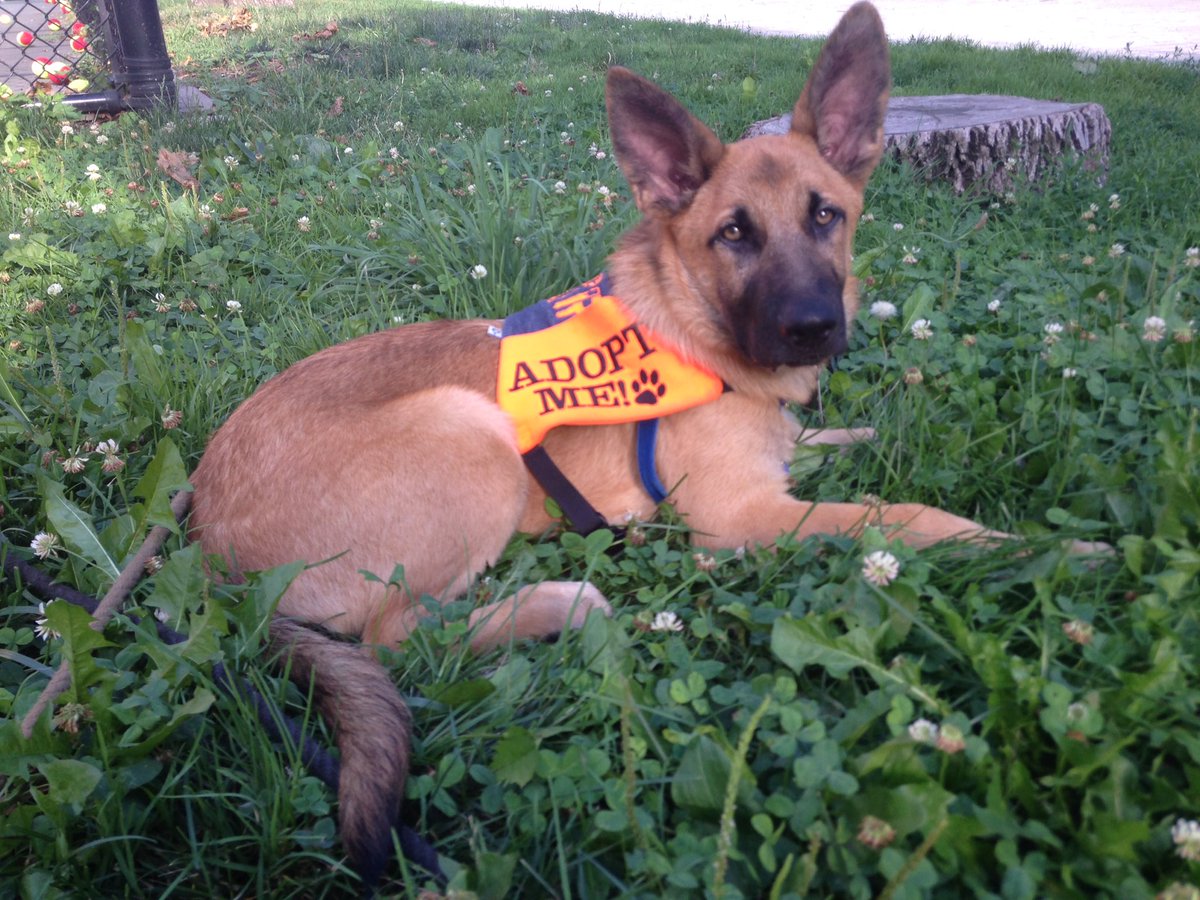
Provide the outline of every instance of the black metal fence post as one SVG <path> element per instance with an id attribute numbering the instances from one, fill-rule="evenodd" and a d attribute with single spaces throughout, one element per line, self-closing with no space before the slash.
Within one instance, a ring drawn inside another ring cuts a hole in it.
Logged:
<path id="1" fill-rule="evenodd" d="M 145 110 L 158 106 L 177 108 L 178 94 L 156 0 L 0 0 L 0 84 L 19 92 L 36 92 L 43 89 L 63 91 L 63 101 L 83 111 L 115 113 L 124 110 Z M 88 63 L 100 63 L 107 72 L 110 88 L 88 93 Z"/>
<path id="2" fill-rule="evenodd" d="M 177 100 L 175 82 L 156 0 L 101 0 L 102 4 L 108 6 L 108 23 L 112 41 L 112 55 L 110 59 L 110 73 L 114 86 L 122 96 L 126 108 L 140 110 L 162 103 L 174 108 Z"/>

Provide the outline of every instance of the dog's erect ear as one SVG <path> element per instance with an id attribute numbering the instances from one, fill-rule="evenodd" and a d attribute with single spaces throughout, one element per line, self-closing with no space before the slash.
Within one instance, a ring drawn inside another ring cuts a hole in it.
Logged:
<path id="1" fill-rule="evenodd" d="M 890 85 L 890 66 L 886 37 L 879 14 L 869 3 L 859 2 L 849 9 L 826 41 L 807 83 L 793 111 L 792 130 L 813 137 L 821 153 L 831 164 L 856 185 L 863 186 L 881 157 L 883 149 L 883 128 Z"/>
<path id="2" fill-rule="evenodd" d="M 637 206 L 645 214 L 678 212 L 689 204 L 696 191 L 707 179 L 725 151 L 723 144 L 711 130 L 688 112 L 674 97 L 656 85 L 623 68 L 613 67 L 608 72 L 606 96 L 610 129 L 617 160 L 632 189 Z"/>

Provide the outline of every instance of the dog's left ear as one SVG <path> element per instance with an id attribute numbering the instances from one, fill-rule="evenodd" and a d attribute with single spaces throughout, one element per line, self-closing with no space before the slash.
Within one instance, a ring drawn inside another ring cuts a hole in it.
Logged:
<path id="1" fill-rule="evenodd" d="M 823 157 L 857 186 L 863 187 L 883 153 L 883 126 L 890 86 L 890 65 L 886 36 L 880 16 L 869 2 L 859 2 L 849 9 L 826 41 L 805 87 L 793 110 L 792 130 L 813 137 Z"/>
<path id="2" fill-rule="evenodd" d="M 671 95 L 656 85 L 621 67 L 612 67 L 608 72 L 606 98 L 611 135 L 617 160 L 632 189 L 637 206 L 645 214 L 678 212 L 689 204 L 696 191 L 707 179 L 724 153 L 723 143 L 710 129 L 693 116 Z"/>

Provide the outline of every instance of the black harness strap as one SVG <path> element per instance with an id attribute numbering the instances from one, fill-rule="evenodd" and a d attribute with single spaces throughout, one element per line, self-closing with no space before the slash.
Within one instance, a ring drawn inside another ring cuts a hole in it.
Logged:
<path id="1" fill-rule="evenodd" d="M 525 465 L 549 497 L 556 502 L 577 532 L 584 535 L 607 526 L 607 522 L 577 489 L 555 464 L 543 446 L 539 445 L 522 455 Z"/>

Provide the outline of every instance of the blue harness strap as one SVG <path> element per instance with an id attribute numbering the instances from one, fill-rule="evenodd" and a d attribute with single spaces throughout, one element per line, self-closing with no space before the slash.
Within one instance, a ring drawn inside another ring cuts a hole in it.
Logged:
<path id="1" fill-rule="evenodd" d="M 657 473 L 655 462 L 659 418 L 638 421 L 636 431 L 636 450 L 638 469 L 643 486 L 656 504 L 664 501 L 668 494 Z"/>

